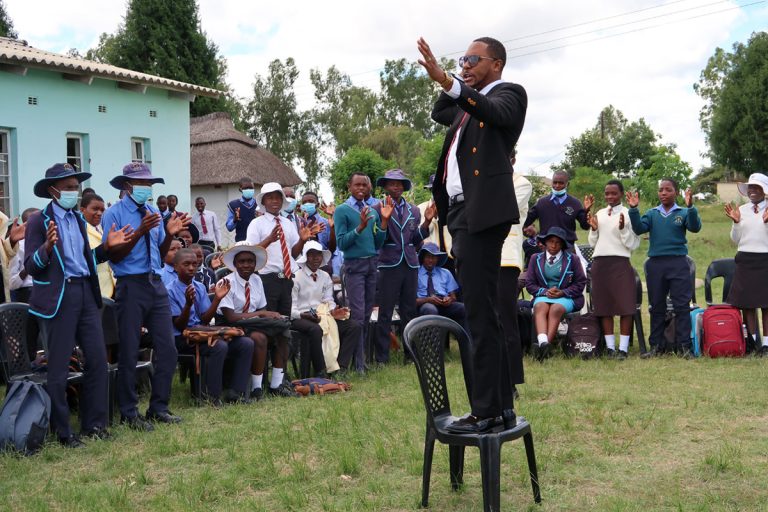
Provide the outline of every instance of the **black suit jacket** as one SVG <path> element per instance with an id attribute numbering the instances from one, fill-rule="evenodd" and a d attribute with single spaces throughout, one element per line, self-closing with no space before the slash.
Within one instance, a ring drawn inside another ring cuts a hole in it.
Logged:
<path id="1" fill-rule="evenodd" d="M 447 133 L 432 190 L 436 205 L 440 224 L 445 225 L 448 209 L 448 197 L 443 179 L 447 154 L 464 112 L 470 115 L 461 130 L 456 151 L 463 191 L 469 232 L 476 233 L 503 223 L 519 223 L 519 215 L 512 178 L 513 169 L 510 158 L 523 128 L 527 106 L 527 95 L 522 86 L 511 83 L 499 83 L 487 95 L 483 95 L 462 83 L 460 97 L 454 100 L 443 91 L 433 109 L 432 120 L 450 127 Z"/>

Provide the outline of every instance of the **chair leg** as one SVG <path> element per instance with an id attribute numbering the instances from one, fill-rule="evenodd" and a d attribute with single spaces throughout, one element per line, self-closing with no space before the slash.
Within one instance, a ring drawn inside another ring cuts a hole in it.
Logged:
<path id="1" fill-rule="evenodd" d="M 421 506 L 424 508 L 428 507 L 429 489 L 431 473 L 432 462 L 434 450 L 435 439 L 427 433 L 425 440 L 423 470 L 422 493 L 422 501 Z"/>
<path id="2" fill-rule="evenodd" d="M 497 436 L 491 435 L 483 438 L 480 442 L 480 463 L 481 467 L 484 510 L 486 512 L 498 512 L 500 509 L 500 444 Z"/>
<path id="3" fill-rule="evenodd" d="M 116 370 L 112 371 L 108 371 L 108 387 L 109 385 L 108 394 L 108 424 L 111 428 L 114 422 L 114 406 L 116 398 L 116 380 L 117 371 Z"/>
<path id="4" fill-rule="evenodd" d="M 529 471 L 534 499 L 535 503 L 541 503 L 541 496 L 536 463 L 533 439 L 531 431 L 524 435 L 524 441 Z"/>
<path id="5" fill-rule="evenodd" d="M 638 308 L 635 313 L 634 318 L 634 326 L 637 333 L 640 352 L 641 354 L 645 354 L 647 352 L 646 343 L 642 322 L 642 317 L 641 312 Z"/>
<path id="6" fill-rule="evenodd" d="M 463 484 L 464 456 L 465 450 L 465 446 L 456 446 L 450 445 L 449 450 L 450 470 L 451 486 L 454 491 L 458 490 Z"/>

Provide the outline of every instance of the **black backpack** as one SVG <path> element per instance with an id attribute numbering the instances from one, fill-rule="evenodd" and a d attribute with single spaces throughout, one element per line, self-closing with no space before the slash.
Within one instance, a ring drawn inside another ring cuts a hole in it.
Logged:
<path id="1" fill-rule="evenodd" d="M 600 352 L 602 333 L 599 319 L 590 313 L 578 316 L 570 320 L 567 334 L 563 349 L 566 356 L 572 357 L 579 355 L 586 359 L 598 356 Z"/>
<path id="2" fill-rule="evenodd" d="M 0 410 L 0 450 L 14 449 L 26 455 L 31 455 L 40 449 L 44 442 L 48 431 L 51 406 L 50 398 L 41 384 L 29 380 L 13 381 Z"/>

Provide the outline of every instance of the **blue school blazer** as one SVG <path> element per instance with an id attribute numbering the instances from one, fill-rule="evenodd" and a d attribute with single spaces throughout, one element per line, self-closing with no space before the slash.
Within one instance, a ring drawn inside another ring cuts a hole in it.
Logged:
<path id="1" fill-rule="evenodd" d="M 557 287 L 564 292 L 566 298 L 574 300 L 574 311 L 581 310 L 585 302 L 583 293 L 587 280 L 579 261 L 574 254 L 564 252 L 561 258 L 560 280 Z M 544 296 L 548 288 L 546 279 L 544 275 L 544 269 L 547 253 L 543 252 L 532 256 L 529 262 L 525 277 L 526 289 L 533 297 Z"/>
<path id="2" fill-rule="evenodd" d="M 406 202 L 405 217 L 401 223 L 397 219 L 397 215 L 394 210 L 387 226 L 386 237 L 378 256 L 378 268 L 394 267 L 400 264 L 404 258 L 408 266 L 415 269 L 419 268 L 418 249 L 430 231 L 421 229 L 421 215 L 419 210 L 416 206 Z M 373 206 L 381 218 L 381 203 Z"/>
<path id="3" fill-rule="evenodd" d="M 66 286 L 64 268 L 63 243 L 60 237 L 50 255 L 45 248 L 47 226 L 55 218 L 51 202 L 42 211 L 34 213 L 28 220 L 25 238 L 25 270 L 34 280 L 29 304 L 31 314 L 47 319 L 52 318 L 58 313 Z M 84 242 L 84 256 L 89 270 L 91 287 L 97 306 L 102 308 L 102 301 L 96 265 L 107 260 L 107 254 L 102 245 L 94 249 L 90 249 L 85 220 L 78 211 L 76 217 Z"/>

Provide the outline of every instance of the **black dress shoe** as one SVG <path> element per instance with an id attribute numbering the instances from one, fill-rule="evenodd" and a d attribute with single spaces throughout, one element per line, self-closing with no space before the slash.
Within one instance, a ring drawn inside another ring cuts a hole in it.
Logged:
<path id="1" fill-rule="evenodd" d="M 142 416 L 139 415 L 131 417 L 121 417 L 121 423 L 127 425 L 130 429 L 138 431 L 149 432 L 153 431 L 154 427 L 152 423 L 146 420 Z"/>
<path id="2" fill-rule="evenodd" d="M 300 395 L 294 390 L 292 385 L 284 382 L 276 388 L 268 387 L 268 393 L 273 396 L 286 397 L 299 397 Z"/>
<path id="3" fill-rule="evenodd" d="M 476 434 L 488 432 L 495 427 L 502 424 L 502 421 L 500 417 L 485 418 L 480 418 L 470 415 L 454 422 L 446 427 L 446 430 L 451 433 L 462 434 Z"/>
<path id="4" fill-rule="evenodd" d="M 224 392 L 223 402 L 227 404 L 251 404 L 254 400 L 248 397 L 231 390 L 228 390 Z"/>
<path id="5" fill-rule="evenodd" d="M 616 358 L 616 350 L 614 349 L 607 348 L 605 353 L 605 357 L 609 359 L 613 359 Z"/>
<path id="6" fill-rule="evenodd" d="M 551 353 L 551 344 L 548 342 L 544 342 L 537 346 L 537 360 L 542 361 L 550 357 Z"/>
<path id="7" fill-rule="evenodd" d="M 628 358 L 628 354 L 627 352 L 622 350 L 618 350 L 616 355 L 616 359 L 619 360 L 625 360 Z"/>
<path id="8" fill-rule="evenodd" d="M 156 412 L 148 410 L 146 416 L 147 421 L 169 424 L 174 424 L 179 423 L 183 420 L 181 417 L 174 415 L 169 411 L 161 412 Z"/>
<path id="9" fill-rule="evenodd" d="M 502 416 L 501 416 L 505 430 L 513 429 L 517 424 L 517 420 L 515 412 L 513 409 L 506 409 L 502 411 Z"/>
<path id="10" fill-rule="evenodd" d="M 263 388 L 259 387 L 260 388 L 254 388 L 250 393 L 250 399 L 257 402 L 263 400 L 264 396 Z"/>
<path id="11" fill-rule="evenodd" d="M 758 352 L 758 357 L 764 357 L 768 356 L 768 346 L 764 346 L 761 346 Z"/>
<path id="12" fill-rule="evenodd" d="M 87 430 L 81 430 L 80 435 L 81 438 L 86 438 L 96 440 L 108 440 L 112 438 L 112 435 L 108 432 L 106 428 L 102 427 L 94 427 Z"/>
<path id="13" fill-rule="evenodd" d="M 68 448 L 80 448 L 85 446 L 85 445 L 76 434 L 71 434 L 67 437 L 59 437 L 58 440 L 61 445 Z"/>

